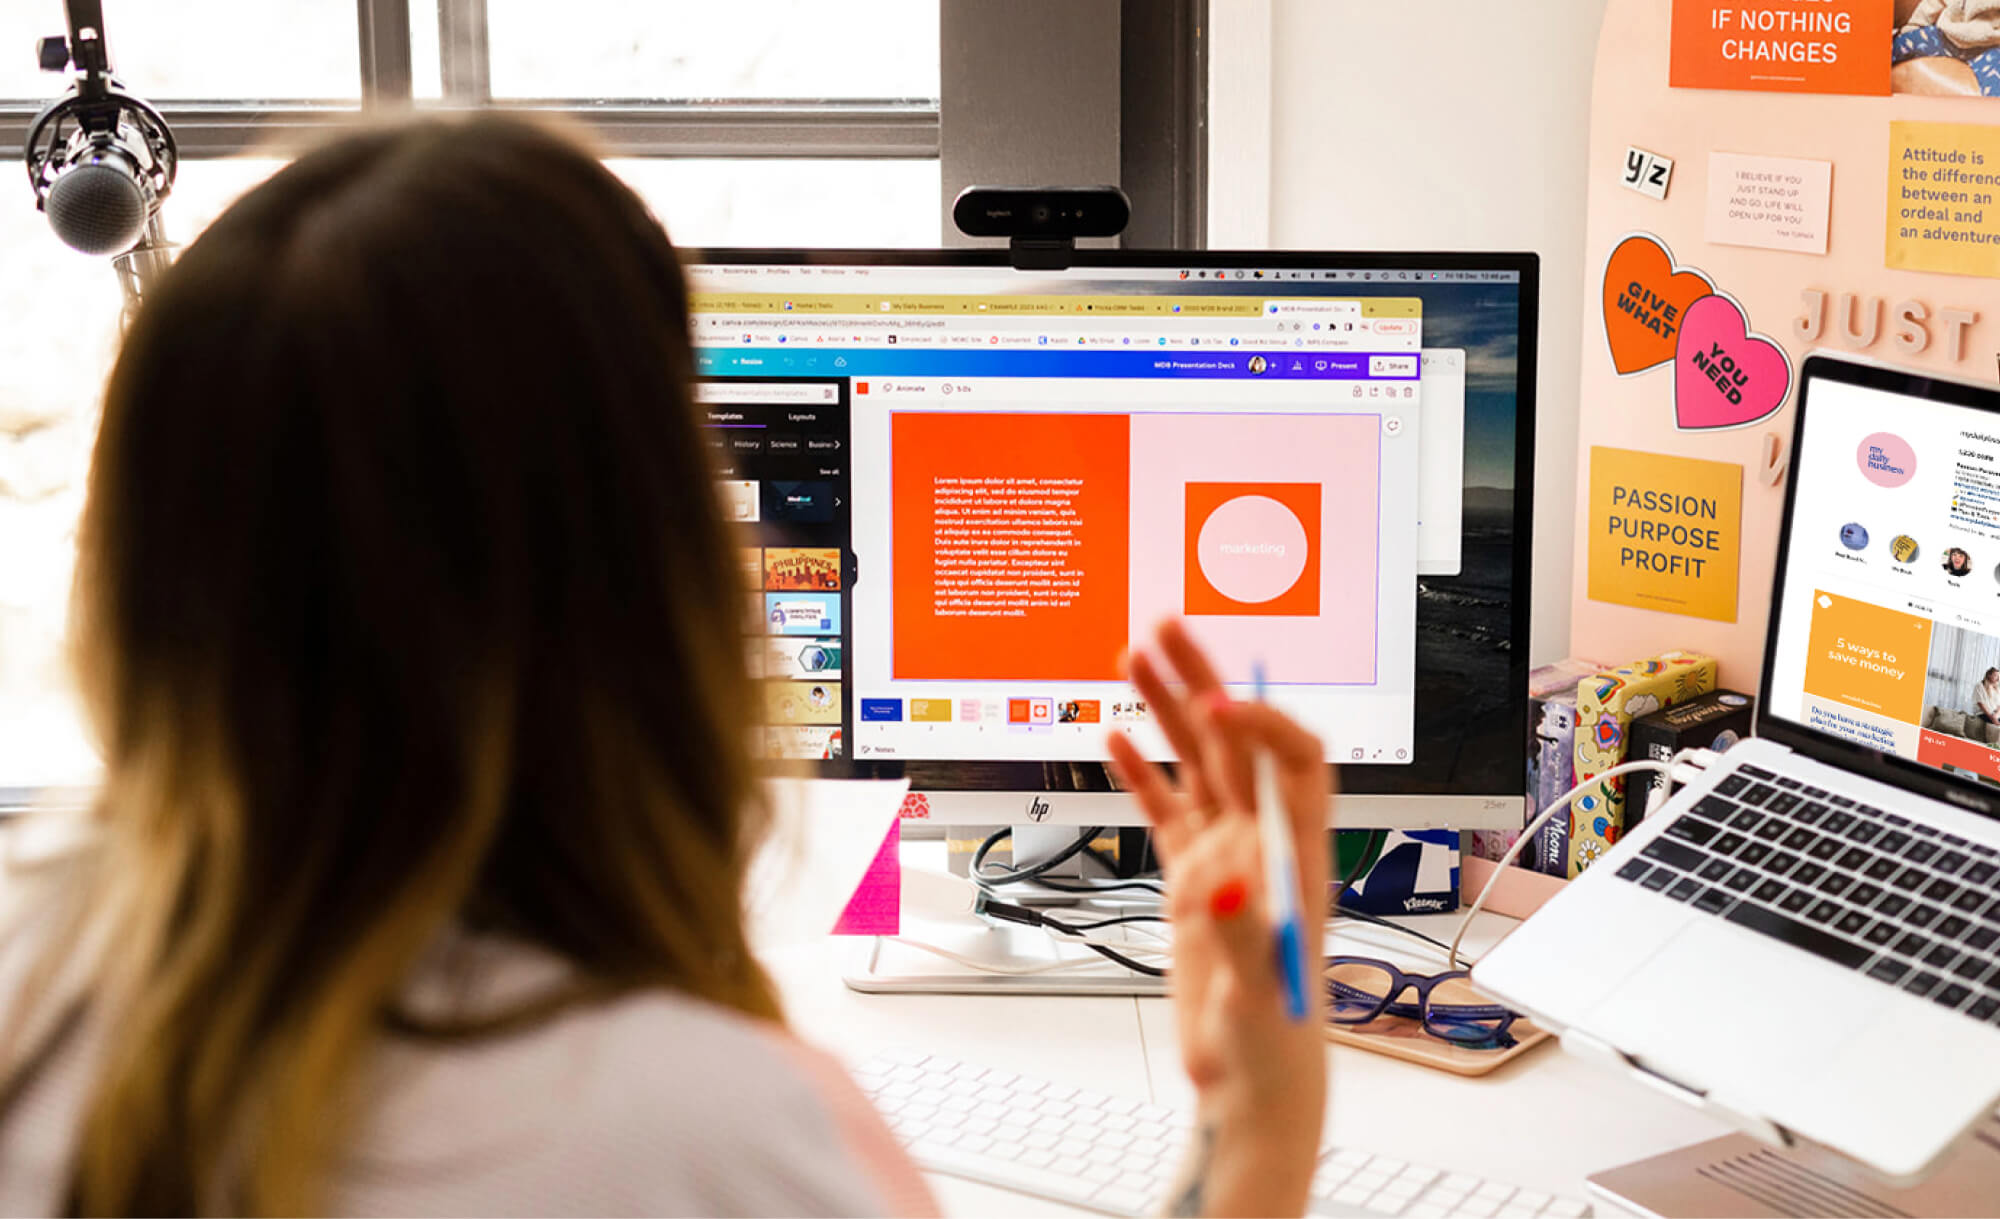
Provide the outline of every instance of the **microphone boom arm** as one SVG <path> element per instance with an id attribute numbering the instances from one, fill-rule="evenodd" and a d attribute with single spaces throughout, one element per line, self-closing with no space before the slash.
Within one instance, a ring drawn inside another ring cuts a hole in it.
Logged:
<path id="1" fill-rule="evenodd" d="M 78 83 L 79 97 L 86 102 L 100 100 L 108 94 L 112 70 L 105 35 L 101 0 L 65 0 L 65 10 L 68 26 L 70 56 L 76 68 L 83 75 Z"/>
<path id="2" fill-rule="evenodd" d="M 45 50 L 43 67 L 60 71 L 65 57 L 78 73 L 69 90 L 32 120 L 24 141 L 24 162 L 40 208 L 45 211 L 56 180 L 67 168 L 79 140 L 87 139 L 94 145 L 114 145 L 126 140 L 133 168 L 150 200 L 138 242 L 112 259 L 125 301 L 124 321 L 129 325 L 152 282 L 171 264 L 174 245 L 167 240 L 159 206 L 171 190 L 178 168 L 178 148 L 167 122 L 155 108 L 124 90 L 113 74 L 101 0 L 63 0 L 68 29 L 67 48 Z"/>

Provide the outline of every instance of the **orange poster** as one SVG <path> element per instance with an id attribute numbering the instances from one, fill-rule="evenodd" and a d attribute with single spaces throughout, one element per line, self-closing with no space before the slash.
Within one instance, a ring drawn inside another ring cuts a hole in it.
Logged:
<path id="1" fill-rule="evenodd" d="M 898 412 L 891 418 L 892 468 L 894 677 L 900 680 L 1115 680 L 1128 633 L 1130 421 L 1125 415 L 994 414 Z"/>
<path id="2" fill-rule="evenodd" d="M 1673 0 L 1670 85 L 1680 88 L 1885 96 L 1890 95 L 1893 0 Z"/>

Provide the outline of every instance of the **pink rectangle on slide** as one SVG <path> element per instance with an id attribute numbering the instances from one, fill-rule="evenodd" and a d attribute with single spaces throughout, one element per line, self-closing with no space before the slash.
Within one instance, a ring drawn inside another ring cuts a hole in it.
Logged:
<path id="1" fill-rule="evenodd" d="M 1159 619 L 1185 613 L 1186 485 L 1219 482 L 1314 483 L 1321 487 L 1319 615 L 1315 617 L 1214 615 L 1188 617 L 1189 630 L 1210 652 L 1226 682 L 1249 682 L 1256 662 L 1263 660 L 1270 681 L 1283 684 L 1373 684 L 1376 680 L 1381 419 L 1380 415 L 1178 414 L 1134 414 L 1131 424 L 1130 638 L 1145 639 Z"/>
<path id="2" fill-rule="evenodd" d="M 895 935 L 900 932 L 900 820 L 891 822 L 881 846 L 831 933 L 837 936 Z"/>

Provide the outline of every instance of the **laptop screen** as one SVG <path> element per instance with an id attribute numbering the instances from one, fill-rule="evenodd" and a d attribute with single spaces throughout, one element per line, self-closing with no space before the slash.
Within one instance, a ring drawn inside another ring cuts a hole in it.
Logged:
<path id="1" fill-rule="evenodd" d="M 1768 669 L 1766 714 L 2000 792 L 2000 413 L 2000 394 L 1890 372 L 1814 361 L 1808 365 Z"/>

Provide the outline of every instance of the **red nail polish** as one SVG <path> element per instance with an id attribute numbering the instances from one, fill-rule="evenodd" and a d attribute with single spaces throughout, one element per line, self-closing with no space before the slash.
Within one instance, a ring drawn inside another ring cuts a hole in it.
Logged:
<path id="1" fill-rule="evenodd" d="M 1226 882 L 1217 888 L 1211 897 L 1210 908 L 1212 916 L 1219 920 L 1231 919 L 1241 912 L 1247 899 L 1247 885 L 1241 879 L 1234 879 Z"/>

